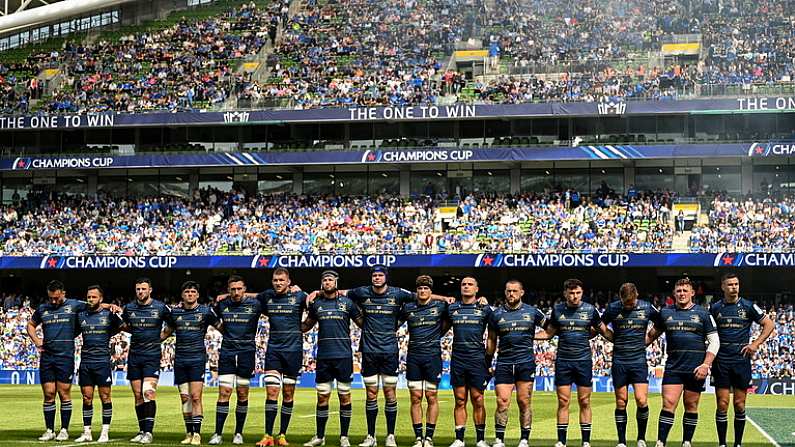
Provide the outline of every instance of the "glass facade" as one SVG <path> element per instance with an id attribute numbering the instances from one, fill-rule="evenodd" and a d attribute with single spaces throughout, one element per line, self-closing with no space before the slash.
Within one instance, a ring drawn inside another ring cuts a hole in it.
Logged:
<path id="1" fill-rule="evenodd" d="M 118 23 L 120 18 L 120 10 L 114 10 L 112 11 L 104 12 L 85 17 L 75 18 L 45 26 L 27 30 L 17 33 L 0 37 L 0 51 L 16 48 L 31 43 L 53 37 L 65 36 L 72 33 L 85 31 Z"/>

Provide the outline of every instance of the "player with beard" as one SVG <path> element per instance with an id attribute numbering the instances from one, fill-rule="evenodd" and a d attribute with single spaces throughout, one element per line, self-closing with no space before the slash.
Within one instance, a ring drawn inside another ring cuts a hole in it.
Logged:
<path id="1" fill-rule="evenodd" d="M 78 314 L 78 329 L 83 338 L 79 371 L 79 383 L 83 400 L 83 418 L 84 432 L 75 442 L 89 442 L 93 440 L 91 429 L 93 414 L 93 405 L 94 389 L 98 389 L 102 407 L 102 431 L 96 443 L 105 443 L 109 441 L 109 432 L 112 416 L 112 402 L 111 398 L 112 374 L 110 342 L 111 337 L 117 333 L 123 324 L 122 317 L 101 306 L 105 291 L 98 285 L 93 285 L 88 287 L 86 294 L 87 308 Z"/>
<path id="2" fill-rule="evenodd" d="M 492 356 L 499 348 L 494 376 L 497 407 L 495 414 L 495 424 L 496 440 L 492 447 L 505 447 L 504 439 L 508 418 L 511 394 L 516 388 L 516 398 L 519 408 L 521 432 L 519 447 L 528 447 L 532 423 L 532 393 L 536 368 L 534 352 L 534 339 L 539 337 L 536 330 L 542 329 L 540 333 L 546 335 L 543 331 L 547 324 L 546 316 L 534 306 L 522 302 L 524 291 L 522 283 L 517 280 L 509 280 L 505 286 L 505 299 L 504 304 L 494 310 L 489 321 L 489 328 L 487 348 L 487 358 Z"/>
<path id="3" fill-rule="evenodd" d="M 338 289 L 338 274 L 332 270 L 326 270 L 321 275 L 321 291 L 309 306 L 309 314 L 303 324 L 302 330 L 308 331 L 317 323 L 318 331 L 315 359 L 316 363 L 316 386 L 317 396 L 316 419 L 316 433 L 303 447 L 317 447 L 325 445 L 325 432 L 328 419 L 330 395 L 335 381 L 340 405 L 340 447 L 351 447 L 348 435 L 352 414 L 351 396 L 350 394 L 353 371 L 353 354 L 351 344 L 350 322 L 354 321 L 360 328 L 363 324 L 361 311 L 350 299 L 341 295 Z"/>
<path id="4" fill-rule="evenodd" d="M 147 278 L 139 278 L 135 283 L 136 300 L 126 305 L 123 310 L 122 317 L 125 323 L 124 330 L 131 334 L 127 366 L 127 378 L 130 383 L 133 393 L 139 426 L 139 433 L 129 442 L 145 444 L 150 444 L 153 440 L 153 430 L 156 414 L 156 390 L 160 373 L 161 351 L 161 332 L 164 324 L 170 317 L 171 309 L 163 303 L 152 298 L 153 290 L 151 280 Z"/>

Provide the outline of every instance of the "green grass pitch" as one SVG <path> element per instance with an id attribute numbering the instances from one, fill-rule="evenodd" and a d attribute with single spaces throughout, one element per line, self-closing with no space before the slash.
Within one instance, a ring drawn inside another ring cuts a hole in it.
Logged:
<path id="1" fill-rule="evenodd" d="M 0 405 L 6 421 L 0 430 L 0 445 L 41 445 L 36 439 L 44 429 L 41 408 L 41 392 L 39 386 L 0 386 Z M 792 445 L 795 440 L 795 421 L 792 417 L 793 396 L 764 396 L 750 395 L 748 403 L 748 416 L 761 415 L 755 422 L 781 446 Z M 158 392 L 158 410 L 154 436 L 154 446 L 175 445 L 184 437 L 184 429 L 176 387 L 162 387 Z M 530 446 L 553 446 L 556 440 L 556 402 L 554 393 L 535 393 L 533 402 L 534 414 Z M 597 447 L 614 447 L 616 443 L 615 426 L 613 420 L 614 399 L 611 393 L 597 393 L 592 396 L 593 422 L 592 446 Z M 127 387 L 115 387 L 113 391 L 114 410 L 111 437 L 114 445 L 130 445 L 127 440 L 137 432 L 131 393 Z M 313 389 L 301 389 L 297 391 L 296 403 L 288 436 L 292 446 L 298 447 L 313 435 L 315 426 L 314 416 L 315 396 Z M 714 417 L 715 401 L 712 394 L 703 394 L 699 411 L 700 419 L 695 438 L 695 446 L 716 446 Z M 261 438 L 263 429 L 264 388 L 252 388 L 245 434 L 246 445 L 252 445 Z M 453 440 L 452 392 L 444 391 L 440 393 L 440 412 L 435 439 L 436 446 L 445 447 Z M 398 390 L 400 400 L 397 435 L 399 446 L 411 447 L 414 440 L 409 413 L 408 390 Z M 353 390 L 354 412 L 350 436 L 354 444 L 361 442 L 366 432 L 364 413 L 364 390 Z M 204 445 L 208 441 L 214 425 L 216 389 L 205 389 L 205 420 L 202 431 Z M 74 440 L 82 431 L 82 415 L 79 390 L 76 386 L 71 389 L 74 406 L 69 436 Z M 327 432 L 327 445 L 338 446 L 338 401 L 333 396 Z M 769 446 L 772 442 L 751 424 L 747 424 L 744 446 Z M 648 440 L 656 439 L 657 419 L 661 402 L 660 395 L 650 395 L 651 414 L 647 435 Z M 510 446 L 518 443 L 519 433 L 517 409 L 514 401 L 505 442 Z M 487 391 L 487 442 L 494 440 L 493 417 L 495 402 L 493 391 Z M 574 400 L 569 432 L 569 446 L 580 446 L 576 401 Z M 677 423 L 671 433 L 669 445 L 678 446 L 681 440 L 682 406 L 677 411 Z M 231 433 L 234 428 L 234 402 L 225 426 L 225 445 L 231 445 Z M 99 398 L 95 395 L 94 436 L 98 436 L 101 420 Z M 631 402 L 629 410 L 628 440 L 635 440 L 634 406 Z M 378 429 L 379 445 L 383 445 L 384 427 L 383 400 L 381 396 Z M 470 417 L 467 427 L 467 445 L 474 446 L 474 428 Z M 62 447 L 75 445 L 71 442 L 54 443 Z M 728 441 L 733 439 L 731 421 Z M 56 427 L 61 426 L 58 415 Z"/>

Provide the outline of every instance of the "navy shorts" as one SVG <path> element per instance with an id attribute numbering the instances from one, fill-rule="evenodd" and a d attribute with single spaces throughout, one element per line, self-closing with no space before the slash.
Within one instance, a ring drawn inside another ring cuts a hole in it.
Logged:
<path id="1" fill-rule="evenodd" d="M 225 354 L 223 350 L 220 351 L 218 363 L 218 375 L 233 375 L 248 379 L 252 378 L 255 367 L 255 351 L 235 353 L 232 354 L 228 353 Z"/>
<path id="2" fill-rule="evenodd" d="M 204 379 L 206 367 L 206 360 L 198 359 L 192 361 L 175 361 L 174 368 L 174 384 L 178 385 L 191 382 L 204 382 Z"/>
<path id="3" fill-rule="evenodd" d="M 620 388 L 628 385 L 635 384 L 648 383 L 648 368 L 646 363 L 621 363 L 613 362 L 611 371 L 614 388 Z"/>
<path id="4" fill-rule="evenodd" d="M 589 360 L 575 361 L 556 360 L 555 365 L 555 386 L 568 386 L 575 384 L 579 387 L 592 387 L 592 361 L 589 357 Z"/>
<path id="5" fill-rule="evenodd" d="M 480 362 L 458 362 L 452 359 L 450 370 L 450 382 L 453 387 L 468 387 L 475 388 L 481 391 L 485 390 L 491 378 L 485 364 L 485 360 Z"/>
<path id="6" fill-rule="evenodd" d="M 303 352 L 299 351 L 295 352 L 282 352 L 271 350 L 266 351 L 264 369 L 265 371 L 274 370 L 279 372 L 285 377 L 296 379 L 300 374 L 300 372 L 303 365 Z"/>
<path id="7" fill-rule="evenodd" d="M 39 374 L 41 383 L 50 383 L 54 382 L 67 383 L 72 383 L 74 372 L 74 356 L 67 357 L 63 356 L 53 356 L 46 353 L 42 353 L 40 361 Z"/>
<path id="8" fill-rule="evenodd" d="M 705 380 L 696 380 L 694 372 L 682 372 L 665 370 L 663 378 L 662 385 L 684 385 L 685 390 L 702 393 L 705 389 Z"/>
<path id="9" fill-rule="evenodd" d="M 79 377 L 78 382 L 80 386 L 90 386 L 107 387 L 112 385 L 111 367 L 110 362 L 96 363 L 89 363 L 81 362 L 79 369 Z"/>
<path id="10" fill-rule="evenodd" d="M 406 381 L 425 381 L 438 384 L 441 379 L 442 366 L 441 355 L 434 355 L 430 356 L 420 355 L 412 355 L 409 353 L 406 359 Z"/>
<path id="11" fill-rule="evenodd" d="M 751 364 L 750 360 L 730 362 L 721 362 L 716 359 L 712 366 L 712 384 L 715 388 L 728 389 L 732 388 L 746 390 L 752 386 Z"/>
<path id="12" fill-rule="evenodd" d="M 127 381 L 138 380 L 142 380 L 148 377 L 159 378 L 160 370 L 160 357 L 145 357 L 129 356 L 127 364 Z"/>
<path id="13" fill-rule="evenodd" d="M 399 361 L 399 353 L 362 353 L 362 368 L 361 373 L 363 377 L 367 377 L 376 375 L 393 376 L 397 376 Z"/>
<path id="14" fill-rule="evenodd" d="M 348 383 L 352 382 L 353 370 L 353 363 L 352 358 L 339 358 L 335 359 L 316 359 L 316 368 L 315 379 L 316 383 L 325 383 L 335 380 L 339 383 Z"/>
<path id="15" fill-rule="evenodd" d="M 535 377 L 536 367 L 534 360 L 529 362 L 517 363 L 497 363 L 494 376 L 495 384 L 514 384 L 518 382 L 533 382 Z"/>

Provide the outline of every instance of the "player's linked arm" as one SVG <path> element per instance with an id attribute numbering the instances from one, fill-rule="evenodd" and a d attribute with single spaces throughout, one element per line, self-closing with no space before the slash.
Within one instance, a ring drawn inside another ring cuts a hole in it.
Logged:
<path id="1" fill-rule="evenodd" d="M 656 325 L 652 325 L 646 334 L 645 343 L 647 347 L 654 342 L 663 332 L 662 328 L 661 328 Z"/>
<path id="2" fill-rule="evenodd" d="M 309 316 L 308 316 L 302 321 L 301 326 L 301 331 L 303 332 L 307 332 L 311 330 L 315 325 L 317 321 L 313 318 Z"/>
<path id="3" fill-rule="evenodd" d="M 166 325 L 162 330 L 160 336 L 160 338 L 161 342 L 166 340 L 167 339 L 173 334 L 174 330 L 170 325 Z"/>

